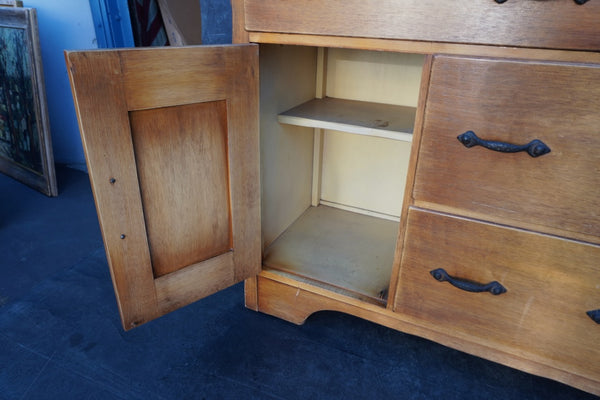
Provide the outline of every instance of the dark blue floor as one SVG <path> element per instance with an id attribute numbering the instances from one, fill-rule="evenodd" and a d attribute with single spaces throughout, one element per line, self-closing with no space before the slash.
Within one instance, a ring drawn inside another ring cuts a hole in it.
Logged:
<path id="1" fill-rule="evenodd" d="M 312 315 L 302 327 L 243 308 L 243 287 L 238 285 L 129 332 L 121 328 L 87 177 L 84 173 L 60 167 L 58 171 L 60 197 L 50 199 L 0 174 L 0 399 L 385 399 L 591 399 L 595 397 L 549 380 L 529 375 L 346 315 L 324 312 Z"/>

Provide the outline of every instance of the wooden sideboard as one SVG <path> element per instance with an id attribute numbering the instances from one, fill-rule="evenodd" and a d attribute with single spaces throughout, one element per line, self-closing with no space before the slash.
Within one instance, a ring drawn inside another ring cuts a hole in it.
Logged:
<path id="1" fill-rule="evenodd" d="M 94 195 L 123 324 L 127 330 L 244 279 L 246 307 L 298 323 L 320 309 L 344 312 L 600 395 L 600 60 L 600 2 L 460 0 L 447 4 L 431 1 L 390 1 L 232 0 L 235 45 L 71 52 L 66 55 Z"/>

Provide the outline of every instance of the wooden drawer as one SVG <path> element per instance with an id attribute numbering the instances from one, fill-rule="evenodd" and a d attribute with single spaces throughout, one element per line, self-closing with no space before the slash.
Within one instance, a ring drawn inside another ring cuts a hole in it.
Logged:
<path id="1" fill-rule="evenodd" d="M 600 326 L 585 313 L 600 308 L 600 247 L 504 227 L 414 209 L 410 209 L 408 216 L 408 227 L 397 295 L 395 301 L 395 310 L 422 320 L 433 329 L 516 355 L 528 357 L 535 361 L 596 380 L 600 379 Z M 449 283 L 437 281 L 430 272 L 442 267 L 450 276 L 481 283 L 499 282 L 507 291 L 496 296 L 488 292 L 474 293 L 461 290 Z"/>
<path id="2" fill-rule="evenodd" d="M 493 0 L 457 0 L 450 2 L 442 2 L 434 0 L 331 0 L 327 1 L 313 0 L 245 0 L 246 27 L 248 31 L 400 39 L 443 42 L 484 44 L 547 48 L 600 50 L 600 26 L 597 19 L 600 14 L 600 2 L 590 1 L 583 5 L 578 5 L 572 0 L 536 1 L 509 0 L 500 5 Z"/>
<path id="3" fill-rule="evenodd" d="M 594 66 L 506 61 L 438 56 L 433 62 L 422 130 L 422 135 L 413 194 L 416 205 L 463 215 L 530 228 L 533 223 L 536 229 L 598 243 L 600 235 L 600 96 L 600 67 Z M 466 147 L 456 137 L 470 130 L 483 139 L 523 145 L 539 138 L 551 149 L 550 153 L 536 157 L 530 156 L 527 152 L 505 153 L 489 150 L 482 146 Z"/>

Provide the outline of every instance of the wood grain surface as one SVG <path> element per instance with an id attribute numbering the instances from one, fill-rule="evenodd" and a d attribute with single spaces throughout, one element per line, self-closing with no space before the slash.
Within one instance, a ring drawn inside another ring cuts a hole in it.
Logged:
<path id="1" fill-rule="evenodd" d="M 591 83 L 600 81 L 600 67 L 586 65 L 528 62 L 487 59 L 473 59 L 439 56 L 434 60 L 423 126 L 423 135 L 413 194 L 416 204 L 480 218 L 529 228 L 535 226 L 544 231 L 598 243 L 600 239 L 600 116 L 600 86 Z M 483 139 L 524 145 L 534 139 L 540 139 L 552 149 L 550 153 L 533 159 L 526 153 L 499 153 L 479 146 L 466 148 L 456 137 L 469 129 Z"/>
<path id="2" fill-rule="evenodd" d="M 129 329 L 258 273 L 260 269 L 260 200 L 258 148 L 258 62 L 257 45 L 200 47 L 68 52 L 66 56 L 91 181 L 111 272 L 124 327 Z"/>
<path id="3" fill-rule="evenodd" d="M 600 15 L 600 3 L 591 1 L 581 6 L 570 0 L 552 1 L 521 1 L 511 0 L 499 5 L 494 0 L 458 0 L 449 2 L 431 0 L 337 0 L 327 1 L 313 0 L 245 0 L 245 28 L 249 31 L 394 39 L 456 43 L 464 43 L 543 48 L 591 50 L 600 50 L 600 40 L 598 19 Z"/>

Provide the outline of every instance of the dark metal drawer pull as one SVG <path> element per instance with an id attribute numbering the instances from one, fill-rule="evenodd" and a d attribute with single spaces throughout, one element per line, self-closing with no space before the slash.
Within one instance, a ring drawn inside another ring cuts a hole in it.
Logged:
<path id="1" fill-rule="evenodd" d="M 586 3 L 589 0 L 574 0 L 578 5 L 582 5 Z M 494 0 L 499 4 L 501 4 L 507 1 L 508 0 Z"/>
<path id="2" fill-rule="evenodd" d="M 525 151 L 532 157 L 537 157 L 548 153 L 552 150 L 548 146 L 539 139 L 535 139 L 524 145 L 516 145 L 503 142 L 491 141 L 481 139 L 472 131 L 468 131 L 456 137 L 465 147 L 470 148 L 478 145 L 494 151 L 506 153 L 512 153 Z"/>
<path id="3" fill-rule="evenodd" d="M 481 284 L 462 279 L 451 277 L 444 269 L 440 268 L 430 271 L 430 273 L 437 281 L 444 282 L 446 281 L 457 288 L 465 291 L 478 293 L 481 292 L 489 292 L 494 295 L 499 295 L 504 293 L 508 290 L 503 285 L 496 281 L 485 284 Z"/>
<path id="4" fill-rule="evenodd" d="M 587 314 L 593 321 L 599 324 L 600 324 L 600 309 L 598 309 L 596 310 L 588 311 Z"/>

